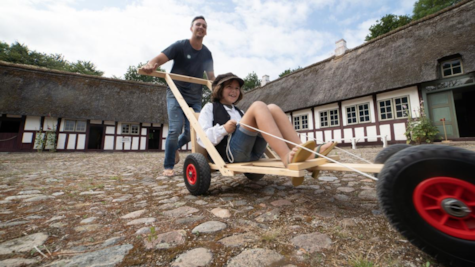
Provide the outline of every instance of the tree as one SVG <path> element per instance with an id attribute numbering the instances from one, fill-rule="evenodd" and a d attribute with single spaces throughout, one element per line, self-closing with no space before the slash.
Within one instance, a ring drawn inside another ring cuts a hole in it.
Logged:
<path id="1" fill-rule="evenodd" d="M 248 91 L 255 88 L 260 86 L 261 84 L 259 79 L 256 73 L 254 72 L 250 73 L 242 80 L 244 80 L 244 84 L 242 88 L 244 91 Z"/>
<path id="2" fill-rule="evenodd" d="M 377 24 L 373 25 L 369 28 L 370 34 L 366 36 L 365 41 L 368 41 L 382 35 L 387 33 L 397 28 L 405 25 L 411 22 L 411 18 L 410 17 L 406 15 L 401 15 L 401 16 L 390 14 L 388 14 L 384 16 L 379 21 L 378 19 Z"/>
<path id="3" fill-rule="evenodd" d="M 290 69 L 290 68 L 286 70 L 280 74 L 279 73 L 279 78 L 283 77 L 295 71 L 302 69 L 303 68 L 299 66 L 295 69 Z"/>
<path id="4" fill-rule="evenodd" d="M 437 12 L 445 8 L 455 4 L 461 1 L 462 0 L 419 0 L 414 4 L 413 15 L 413 20 L 416 20 Z"/>
<path id="5" fill-rule="evenodd" d="M 89 61 L 82 61 L 80 60 L 75 63 L 70 63 L 60 54 L 51 54 L 49 55 L 35 51 L 30 51 L 26 45 L 17 42 L 10 45 L 0 41 L 0 60 L 20 64 L 31 65 L 69 72 L 72 72 L 90 75 L 102 76 L 103 72 L 96 69 L 95 65 Z"/>
<path id="6" fill-rule="evenodd" d="M 147 63 L 144 63 L 140 62 L 137 66 L 137 67 L 133 65 L 128 67 L 128 71 L 124 74 L 124 78 L 125 80 L 136 81 L 140 81 L 150 83 L 166 85 L 167 84 L 165 80 L 165 79 L 147 75 L 141 75 L 137 73 L 138 68 L 139 69 Z M 158 67 L 157 70 L 160 71 L 164 72 L 165 70 Z"/>
<path id="7" fill-rule="evenodd" d="M 89 61 L 77 61 L 77 63 L 72 63 L 68 68 L 69 71 L 72 72 L 79 73 L 83 74 L 90 75 L 102 76 L 104 72 L 97 70 L 95 65 Z"/>

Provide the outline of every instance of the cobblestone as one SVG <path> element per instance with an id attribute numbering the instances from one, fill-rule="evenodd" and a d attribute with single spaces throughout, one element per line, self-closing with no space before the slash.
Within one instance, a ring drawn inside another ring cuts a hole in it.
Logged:
<path id="1" fill-rule="evenodd" d="M 94 264 L 106 266 L 189 266 L 198 254 L 203 266 L 346 266 L 356 259 L 366 259 L 378 266 L 420 266 L 429 261 L 433 267 L 438 263 L 415 248 L 390 227 L 377 202 L 375 181 L 351 172 L 321 171 L 319 179 L 313 179 L 307 173 L 303 186 L 293 188 L 288 177 L 268 175 L 254 183 L 241 174 L 231 177 L 223 177 L 218 173 L 213 173 L 209 192 L 202 196 L 191 196 L 184 186 L 182 175 L 183 162 L 188 153 L 181 153 L 182 161 L 176 167 L 177 177 L 170 178 L 161 176 L 164 153 L 5 153 L 0 155 L 0 266 L 84 266 Z M 369 160 L 373 159 L 382 147 L 368 147 L 355 150 L 345 149 Z M 457 145 L 475 151 L 475 142 L 465 142 Z M 338 151 L 342 162 L 357 162 L 349 156 Z"/>

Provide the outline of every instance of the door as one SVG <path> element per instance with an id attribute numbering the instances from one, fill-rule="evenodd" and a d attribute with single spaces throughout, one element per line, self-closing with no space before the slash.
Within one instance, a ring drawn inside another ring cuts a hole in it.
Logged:
<path id="1" fill-rule="evenodd" d="M 426 95 L 428 99 L 429 114 L 433 124 L 439 129 L 439 137 L 444 139 L 444 130 L 443 121 L 440 121 L 445 118 L 445 130 L 448 138 L 458 138 L 459 136 L 453 98 L 453 91 L 446 91 L 442 92 L 436 93 Z"/>
<path id="2" fill-rule="evenodd" d="M 148 131 L 148 150 L 160 150 L 162 138 L 161 137 L 161 128 L 149 128 Z"/>
<path id="3" fill-rule="evenodd" d="M 104 126 L 102 125 L 95 125 L 91 124 L 90 127 L 89 131 L 89 135 L 88 146 L 87 145 L 88 150 L 102 150 L 103 148 L 103 142 Z"/>
<path id="4" fill-rule="evenodd" d="M 14 151 L 18 150 L 17 146 L 17 142 L 20 137 L 19 136 L 19 132 L 21 123 L 21 119 L 13 119 L 1 120 L 0 118 L 0 151 L 4 151 L 5 152 L 10 151 Z"/>

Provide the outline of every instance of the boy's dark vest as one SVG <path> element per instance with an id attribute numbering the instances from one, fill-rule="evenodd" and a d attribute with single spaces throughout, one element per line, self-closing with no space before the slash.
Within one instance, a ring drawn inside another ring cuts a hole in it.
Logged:
<path id="1" fill-rule="evenodd" d="M 217 101 L 216 101 L 214 102 L 213 103 L 213 126 L 217 124 L 217 123 L 222 126 L 228 121 L 230 120 L 230 116 L 226 109 L 225 109 L 223 104 Z M 224 161 L 228 162 L 226 151 L 228 136 L 225 136 L 221 142 L 215 146 L 217 150 L 223 159 Z M 243 112 L 235 106 L 233 107 L 238 111 L 242 118 Z"/>

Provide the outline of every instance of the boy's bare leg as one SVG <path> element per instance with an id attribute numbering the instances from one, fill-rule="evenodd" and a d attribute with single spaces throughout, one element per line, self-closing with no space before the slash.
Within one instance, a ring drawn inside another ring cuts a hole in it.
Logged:
<path id="1" fill-rule="evenodd" d="M 259 129 L 265 132 L 269 133 L 283 139 L 283 136 L 271 112 L 265 103 L 259 101 L 255 101 L 249 108 L 246 112 L 240 122 Z M 278 154 L 285 166 L 288 164 L 290 150 L 286 143 L 278 139 L 273 137 L 266 134 L 262 134 L 263 137 L 277 154 Z M 244 127 L 248 130 L 255 132 L 254 130 L 250 129 L 243 125 L 241 126 Z M 291 157 L 296 153 L 294 152 L 290 155 Z M 300 140 L 297 142 L 300 143 Z"/>
<path id="2" fill-rule="evenodd" d="M 289 120 L 287 116 L 280 107 L 274 104 L 269 104 L 268 107 L 277 125 L 285 140 L 288 140 L 294 143 L 298 144 L 302 143 L 302 142 L 299 137 L 293 126 Z M 287 143 L 287 145 L 291 150 L 294 146 L 294 145 Z"/>

